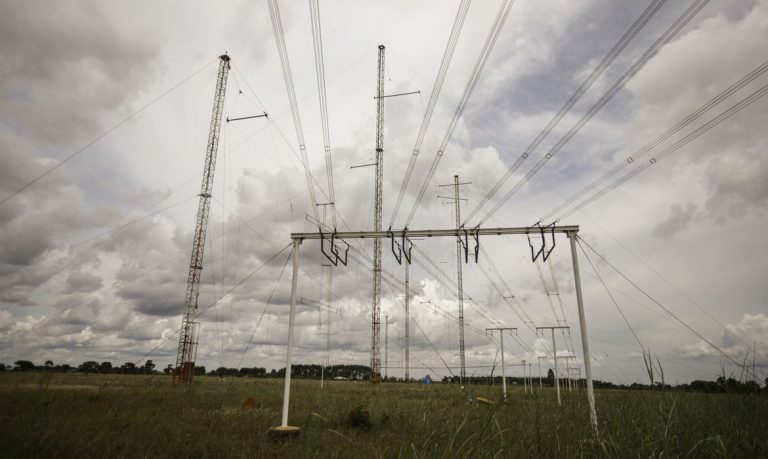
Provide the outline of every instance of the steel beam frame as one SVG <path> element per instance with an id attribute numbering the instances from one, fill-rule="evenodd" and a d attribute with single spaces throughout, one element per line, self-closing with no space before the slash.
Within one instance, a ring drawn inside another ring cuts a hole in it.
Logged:
<path id="1" fill-rule="evenodd" d="M 399 237 L 457 237 L 466 235 L 465 231 L 470 232 L 473 236 L 525 234 L 540 230 L 537 227 L 521 227 L 481 228 L 477 227 L 469 230 L 462 228 L 446 229 L 370 231 L 360 231 L 338 232 L 334 236 L 342 239 L 360 239 L 371 238 L 377 240 L 388 238 L 392 235 Z M 580 276 L 575 241 L 579 230 L 579 226 L 553 226 L 547 231 L 566 234 L 570 239 L 571 250 L 580 326 L 580 331 L 582 342 L 590 416 L 594 432 L 598 435 L 598 427 L 592 379 L 591 362 L 589 350 Z M 325 236 L 319 232 L 315 233 L 291 233 L 294 247 L 293 254 L 293 269 L 291 291 L 287 354 L 285 371 L 282 427 L 286 427 L 288 422 L 288 411 L 290 394 L 291 372 L 291 366 L 297 285 L 299 264 L 298 259 L 299 246 L 305 240 L 318 240 Z M 551 327 L 535 327 L 539 329 L 551 329 L 553 341 L 553 349 L 556 353 L 554 342 L 554 328 L 568 328 L 570 327 L 555 326 Z M 555 356 L 555 366 L 557 361 Z"/>

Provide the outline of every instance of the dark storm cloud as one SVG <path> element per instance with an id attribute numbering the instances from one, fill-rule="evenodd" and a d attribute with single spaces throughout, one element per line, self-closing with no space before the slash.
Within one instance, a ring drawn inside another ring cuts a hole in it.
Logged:
<path id="1" fill-rule="evenodd" d="M 497 90 L 484 96 L 489 99 L 481 101 L 482 93 L 473 99 L 475 108 L 470 110 L 468 116 L 479 129 L 474 131 L 473 141 L 481 145 L 488 142 L 484 132 L 507 134 L 497 140 L 504 142 L 505 150 L 520 153 L 552 116 L 563 104 L 586 76 L 624 32 L 646 6 L 640 3 L 633 3 L 631 7 L 616 3 L 604 4 L 594 2 L 579 10 L 565 20 L 555 16 L 552 21 L 542 21 L 542 28 L 521 31 L 510 23 L 501 39 L 507 39 L 495 49 L 493 59 L 500 76 L 496 76 L 493 68 L 488 69 L 484 78 L 495 82 L 489 86 Z M 522 136 L 514 135 L 520 128 L 514 126 L 516 118 L 544 115 L 540 121 Z M 658 18 L 647 25 L 643 33 L 653 32 L 658 26 Z M 555 41 L 544 41 L 537 34 L 549 34 Z M 637 47 L 636 42 L 643 42 L 641 34 L 630 47 L 630 51 Z M 616 71 L 612 68 L 608 74 L 614 79 Z M 575 108 L 576 113 L 582 110 L 583 102 Z M 584 99 L 594 99 L 594 95 L 590 92 Z M 600 91 L 598 83 L 592 91 Z M 531 34 L 520 37 L 521 32 Z M 512 66 L 516 71 L 508 72 Z M 514 155 L 506 160 L 516 159 Z"/>
<path id="2" fill-rule="evenodd" d="M 297 149 L 265 3 L 244 3 L 229 8 L 186 5 L 189 21 L 165 21 L 166 14 L 180 6 L 85 3 L 75 5 L 21 4 L 5 7 L 0 29 L 0 68 L 0 199 L 27 182 L 127 112 L 129 104 L 167 85 L 173 69 L 188 68 L 215 48 L 228 49 L 257 94 L 269 103 L 270 118 L 289 140 L 287 146 L 273 124 L 247 148 L 254 159 L 243 161 L 242 176 L 231 147 L 244 132 L 225 126 L 206 246 L 199 312 L 248 275 L 254 274 L 201 317 L 200 363 L 234 365 L 255 331 L 250 350 L 261 366 L 280 367 L 284 360 L 291 272 L 290 260 L 273 295 L 274 284 L 288 257 L 289 249 L 262 269 L 261 265 L 290 242 L 290 231 L 316 231 L 303 170 L 291 151 Z M 196 201 L 131 226 L 100 243 L 85 259 L 66 270 L 66 265 L 91 245 L 67 251 L 67 247 L 144 213 L 137 209 L 171 194 L 169 188 L 191 196 L 198 192 L 199 179 L 183 191 L 174 186 L 199 171 L 200 152 L 208 126 L 212 74 L 191 83 L 186 99 L 157 105 L 90 151 L 0 208 L 0 270 L 24 266 L 42 256 L 45 261 L 0 280 L 2 303 L 35 306 L 0 309 L 0 355 L 37 359 L 54 350 L 62 359 L 108 358 L 114 362 L 136 359 L 167 339 L 151 358 L 173 357 L 186 285 Z M 434 197 L 455 172 L 475 184 L 465 190 L 470 209 L 505 170 L 510 158 L 533 138 L 648 2 L 556 1 L 517 2 L 484 75 L 411 227 L 452 226 L 451 207 Z M 608 169 L 620 153 L 691 111 L 699 101 L 743 69 L 712 57 L 742 53 L 718 50 L 709 39 L 722 26 L 725 44 L 743 28 L 744 2 L 718 1 L 699 17 L 712 19 L 715 10 L 728 9 L 727 21 L 715 20 L 668 59 L 642 70 L 639 83 L 618 95 L 517 198 L 498 213 L 498 226 L 528 224 L 549 209 L 541 195 L 555 198 L 544 179 L 569 190 Z M 380 10 L 379 3 L 327 7 L 323 14 L 328 74 L 350 72 L 339 87 L 328 81 L 338 210 L 352 229 L 372 229 L 373 170 L 348 168 L 372 159 L 375 119 L 371 95 L 374 87 L 375 45 L 361 72 L 342 61 L 359 52 L 346 46 L 367 33 L 401 42 L 388 46 L 387 91 L 419 89 L 426 98 L 452 17 L 437 25 L 432 5 L 408 8 L 414 29 L 380 28 L 380 24 L 351 21 L 349 8 Z M 630 245 L 641 244 L 655 226 L 688 231 L 669 204 L 693 202 L 704 214 L 697 222 L 710 223 L 713 215 L 753 222 L 765 204 L 765 172 L 759 150 L 764 114 L 756 110 L 740 127 L 710 138 L 695 159 L 656 172 L 664 183 L 676 181 L 679 194 L 657 195 L 658 183 L 643 180 L 615 213 L 599 221 Z M 370 349 L 371 265 L 366 258 L 334 269 L 333 306 L 342 309 L 332 320 L 334 357 L 367 363 Z M 425 331 L 410 328 L 414 354 L 444 370 L 427 339 L 455 366 L 458 329 L 453 319 L 458 311 L 453 286 L 442 287 L 414 263 L 410 281 L 420 298 L 412 298 L 411 313 Z M 282 12 L 318 201 L 326 200 L 307 6 L 285 3 Z M 384 221 L 388 221 L 426 101 L 415 96 L 387 101 L 385 132 Z M 443 133 L 469 70 L 485 32 L 470 21 L 439 106 L 395 227 L 409 209 L 434 155 L 434 144 Z M 505 240 L 484 243 L 509 286 L 535 321 L 555 320 L 528 255 L 522 264 Z M 517 317 L 477 272 L 467 265 L 464 270 L 467 323 L 482 328 L 490 319 L 520 325 Z M 316 241 L 303 242 L 298 296 L 324 302 L 324 259 Z M 590 292 L 590 333 L 623 344 L 626 335 L 600 307 L 604 295 L 585 272 L 585 292 Z M 297 353 L 308 362 L 318 361 L 324 342 L 317 332 L 318 311 L 299 304 Z M 383 285 L 382 314 L 390 314 L 390 353 L 395 332 L 402 332 L 401 286 Z M 559 243 L 553 258 L 569 321 L 573 319 L 571 262 Z M 480 333 L 468 332 L 468 354 L 476 364 L 493 362 L 493 344 Z M 669 3 L 647 28 L 644 43 L 685 6 Z M 435 264 L 454 258 L 454 247 L 421 243 Z M 599 81 L 559 130 L 570 126 L 606 81 Z M 605 78 L 615 78 L 642 49 L 640 40 Z M 384 243 L 384 268 L 402 280 L 403 272 Z M 250 101 L 230 90 L 226 104 L 241 111 Z M 180 123 L 197 106 L 200 93 L 201 126 Z M 689 258 L 679 243 L 663 249 L 682 263 Z M 398 67 L 398 58 L 416 65 L 428 82 Z M 594 227 L 584 223 L 584 237 L 602 251 L 611 246 L 594 242 Z M 641 333 L 657 328 L 655 318 L 635 321 Z M 182 167 L 192 153 L 176 156 L 168 152 L 194 150 L 194 170 Z M 711 258 L 693 268 L 671 268 L 697 277 Z M 669 346 L 675 337 L 654 335 L 654 347 Z M 485 17 L 493 6 L 475 3 L 474 17 Z M 765 33 L 753 24 L 750 33 L 762 49 Z M 647 216 L 638 229 L 635 208 L 643 205 Z M 713 238 L 722 252 L 736 238 Z M 229 82 L 249 92 L 239 72 Z M 439 264 L 453 280 L 456 266 Z M 736 293 L 729 299 L 737 309 L 744 296 Z M 697 196 L 683 196 L 685 190 L 707 188 Z M 417 302 L 430 299 L 443 313 Z M 698 287 L 706 297 L 716 282 Z M 537 338 L 523 331 L 521 338 L 530 344 Z M 687 241 L 699 254 L 702 240 Z M 687 68 L 693 58 L 709 64 Z M 358 245 L 370 256 L 370 241 Z M 760 273 L 756 263 L 743 269 Z M 270 294 L 273 302 L 260 318 Z"/>
<path id="3" fill-rule="evenodd" d="M 166 317 L 169 316 L 178 316 L 184 309 L 183 284 L 164 283 L 160 284 L 143 282 L 131 284 L 124 286 L 117 291 L 117 295 L 121 298 L 129 301 L 134 305 L 134 309 L 138 312 L 152 316 Z"/>
<path id="4" fill-rule="evenodd" d="M 3 224 L 0 228 L 0 236 L 5 240 L 13 240 L 14 244 L 3 244 L 0 248 L 0 263 L 9 269 L 27 264 L 59 244 L 70 231 L 94 224 L 96 220 L 90 219 L 82 205 L 82 195 L 75 189 L 70 174 L 57 174 L 30 193 L 19 196 L 2 207 Z M 50 167 L 50 162 L 42 159 L 35 160 L 27 148 L 16 152 L 15 147 L 23 143 L 18 139 L 13 138 L 6 133 L 0 133 L 0 145 L 5 151 L 0 157 L 0 191 L 5 197 L 22 186 L 23 180 Z"/>
<path id="5" fill-rule="evenodd" d="M 146 68 L 157 53 L 149 44 L 148 37 L 127 33 L 102 13 L 98 3 L 75 6 L 54 3 L 28 3 L 3 1 L 0 23 L 0 128 L 0 197 L 5 198 L 54 165 L 61 158 L 102 130 L 106 115 L 111 115 L 127 99 L 136 95 L 137 88 L 150 76 Z M 8 292 L 26 286 L 35 288 L 52 277 L 67 261 L 52 266 L 51 262 L 74 259 L 82 253 L 61 253 L 51 259 L 46 258 L 55 251 L 61 251 L 88 232 L 107 224 L 102 208 L 90 205 L 76 178 L 78 170 L 71 165 L 51 174 L 3 205 L 0 211 L 0 238 L 14 243 L 0 245 L 0 271 L 7 272 L 23 266 L 24 270 L 0 279 L 4 300 L 8 299 Z M 25 289 L 16 299 L 24 298 L 34 290 Z"/>
<path id="6" fill-rule="evenodd" d="M 13 113 L 13 118 L 4 118 L 4 124 L 12 129 L 53 145 L 71 145 L 70 142 L 83 143 L 83 139 L 94 135 L 101 128 L 100 118 L 116 109 L 127 97 L 135 94 L 139 84 L 148 80 L 150 63 L 158 51 L 151 44 L 152 37 L 125 30 L 113 19 L 103 13 L 101 3 L 95 2 L 75 7 L 55 2 L 35 3 L 4 1 L 0 23 L 0 92 L 3 96 L 1 104 L 3 114 Z M 46 104 L 46 112 L 41 114 L 38 108 L 41 103 Z"/>

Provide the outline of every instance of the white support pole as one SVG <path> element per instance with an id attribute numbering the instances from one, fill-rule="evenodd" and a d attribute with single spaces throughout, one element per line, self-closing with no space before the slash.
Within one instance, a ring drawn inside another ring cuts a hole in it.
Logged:
<path id="1" fill-rule="evenodd" d="M 527 389 L 526 370 L 526 362 L 525 360 L 521 360 L 523 371 L 524 391 L 524 393 L 528 394 L 527 393 Z"/>
<path id="2" fill-rule="evenodd" d="M 405 366 L 404 379 L 406 382 L 410 382 L 409 364 L 410 360 L 409 353 L 409 348 L 410 344 L 409 339 L 410 311 L 409 313 L 410 303 L 409 280 L 409 263 L 405 263 L 405 315 L 404 319 L 405 325 Z"/>
<path id="3" fill-rule="evenodd" d="M 506 401 L 507 392 L 505 370 L 504 351 L 503 334 L 503 330 L 500 330 L 500 342 L 501 352 L 502 374 L 503 397 Z"/>
<path id="4" fill-rule="evenodd" d="M 538 363 L 538 372 L 540 387 L 540 391 L 544 390 L 543 389 L 542 377 L 541 366 L 541 356 L 539 356 L 537 357 Z"/>
<path id="5" fill-rule="evenodd" d="M 499 327 L 495 328 L 486 328 L 486 334 L 490 331 L 498 330 L 500 334 L 501 365 L 502 369 L 502 378 L 503 396 L 505 400 L 507 395 L 506 384 L 505 359 L 504 352 L 503 335 L 505 330 L 517 333 L 517 328 L 509 327 Z"/>
<path id="6" fill-rule="evenodd" d="M 288 427 L 288 416 L 290 395 L 291 373 L 291 365 L 293 345 L 293 336 L 294 326 L 298 276 L 300 239 L 293 239 L 293 271 L 292 275 L 289 320 L 287 351 L 284 384 L 284 390 L 282 416 L 282 420 L 281 427 Z"/>
<path id="7" fill-rule="evenodd" d="M 598 424 L 596 412 L 589 347 L 588 342 L 588 335 L 584 310 L 579 268 L 576 247 L 576 232 L 569 232 L 568 236 L 570 240 L 571 251 L 578 310 L 583 351 L 583 357 L 586 376 L 587 392 L 591 420 L 596 436 L 599 436 Z"/>
<path id="8" fill-rule="evenodd" d="M 331 265 L 324 265 L 327 270 L 327 282 L 325 292 L 325 312 L 322 307 L 319 313 L 325 315 L 325 340 L 326 344 L 325 351 L 321 367 L 321 381 L 320 388 L 323 389 L 324 385 L 324 369 L 329 366 L 330 360 L 331 321 L 332 296 L 333 274 L 333 269 Z"/>
<path id="9" fill-rule="evenodd" d="M 388 315 L 385 315 L 385 333 L 384 366 L 384 379 L 386 380 L 388 373 L 388 328 L 389 320 Z"/>
<path id="10" fill-rule="evenodd" d="M 555 383 L 557 395 L 558 405 L 561 405 L 561 399 L 559 381 L 558 372 L 557 355 L 554 328 L 551 329 L 551 334 L 553 346 L 554 364 L 555 368 L 554 369 L 554 373 Z"/>
<path id="11" fill-rule="evenodd" d="M 529 362 L 528 365 L 528 378 L 530 393 L 533 394 L 533 386 L 534 388 L 533 381 L 533 364 Z"/>

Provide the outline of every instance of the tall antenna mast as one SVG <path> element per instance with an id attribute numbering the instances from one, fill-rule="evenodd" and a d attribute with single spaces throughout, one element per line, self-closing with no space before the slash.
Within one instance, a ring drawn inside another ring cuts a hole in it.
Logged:
<path id="1" fill-rule="evenodd" d="M 381 231 L 382 227 L 383 162 L 383 139 L 384 105 L 384 71 L 385 45 L 379 45 L 377 87 L 376 148 L 375 172 L 374 209 L 374 231 Z M 380 367 L 380 317 L 381 295 L 381 240 L 377 238 L 374 241 L 373 272 L 372 327 L 371 370 L 370 381 L 375 384 L 379 383 L 381 378 Z"/>
<path id="2" fill-rule="evenodd" d="M 462 254 L 463 250 L 461 238 L 457 238 L 456 244 L 457 250 L 457 261 L 456 265 L 457 269 L 458 307 L 459 336 L 460 358 L 460 384 L 463 385 L 463 381 L 466 377 L 465 344 L 463 291 Z M 440 187 L 449 186 L 454 186 L 454 195 L 453 199 L 455 203 L 456 229 L 460 228 L 461 223 L 460 210 L 460 200 L 461 202 L 459 186 L 471 184 L 473 182 L 465 182 L 459 183 L 459 175 L 454 175 L 454 182 L 450 185 L 439 185 Z"/>
<path id="3" fill-rule="evenodd" d="M 194 234 L 192 252 L 185 298 L 185 311 L 183 315 L 174 376 L 182 383 L 187 384 L 192 382 L 197 351 L 199 324 L 196 320 L 196 314 L 198 306 L 199 287 L 203 266 L 203 260 L 206 232 L 209 214 L 215 167 L 228 73 L 230 68 L 230 58 L 225 54 L 220 57 L 219 68 L 215 92 L 206 153 L 202 184 Z"/>
<path id="4" fill-rule="evenodd" d="M 465 347 L 464 326 L 463 289 L 462 263 L 461 258 L 462 247 L 459 239 L 456 243 L 457 249 L 457 276 L 458 298 L 458 314 L 460 341 L 460 384 L 463 385 L 463 381 L 466 377 Z M 460 214 L 460 193 L 459 188 L 458 175 L 454 175 L 455 212 L 457 229 L 461 223 Z"/>

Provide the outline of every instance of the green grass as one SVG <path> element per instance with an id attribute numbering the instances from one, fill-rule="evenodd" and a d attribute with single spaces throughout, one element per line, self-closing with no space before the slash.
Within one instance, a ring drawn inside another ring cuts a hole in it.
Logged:
<path id="1" fill-rule="evenodd" d="M 293 381 L 290 424 L 302 427 L 301 436 L 287 443 L 269 439 L 268 428 L 279 423 L 282 403 L 282 380 L 197 378 L 193 388 L 173 387 L 168 377 L 156 376 L 0 373 L 0 457 L 474 457 L 565 457 L 588 456 L 611 457 L 768 457 L 768 396 L 599 390 L 596 395 L 601 437 L 596 439 L 591 430 L 584 392 L 564 393 L 563 406 L 558 408 L 553 389 L 527 396 L 518 385 L 511 387 L 508 402 L 485 405 L 470 400 L 472 394 L 498 400 L 500 387 L 474 386 L 463 392 L 456 385 L 385 384 L 375 387 L 365 383 L 331 381 L 320 391 L 318 381 Z M 370 429 L 352 426 L 349 413 L 360 407 L 370 415 Z M 255 397 L 258 406 L 250 410 L 241 406 L 248 397 Z"/>

